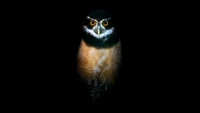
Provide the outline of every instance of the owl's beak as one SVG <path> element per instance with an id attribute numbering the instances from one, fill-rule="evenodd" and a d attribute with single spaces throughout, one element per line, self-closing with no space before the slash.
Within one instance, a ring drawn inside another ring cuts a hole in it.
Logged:
<path id="1" fill-rule="evenodd" d="M 100 34 L 100 26 L 98 26 L 98 32 L 97 30 L 98 33 L 98 37 Z"/>

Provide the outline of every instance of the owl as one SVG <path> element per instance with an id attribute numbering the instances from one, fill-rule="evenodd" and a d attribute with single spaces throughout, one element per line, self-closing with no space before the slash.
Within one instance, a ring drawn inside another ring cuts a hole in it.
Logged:
<path id="1" fill-rule="evenodd" d="M 91 96 L 94 101 L 100 97 L 102 97 L 107 90 L 115 84 L 116 79 L 119 75 L 119 70 L 121 62 L 121 42 L 117 34 L 114 21 L 110 14 L 107 11 L 103 10 L 96 10 L 87 15 L 83 21 L 82 31 L 82 35 L 78 52 L 77 57 L 77 71 L 81 77 L 89 87 Z"/>

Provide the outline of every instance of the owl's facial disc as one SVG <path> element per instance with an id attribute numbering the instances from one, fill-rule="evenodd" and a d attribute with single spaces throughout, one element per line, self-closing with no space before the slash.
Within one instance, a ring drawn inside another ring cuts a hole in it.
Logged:
<path id="1" fill-rule="evenodd" d="M 89 20 L 90 24 L 88 25 L 84 25 L 83 27 L 85 32 L 89 34 L 98 39 L 101 39 L 107 37 L 107 36 L 112 34 L 114 31 L 114 27 L 110 26 L 109 25 L 109 20 L 112 18 L 102 19 L 100 20 L 94 19 L 88 16 L 87 19 Z"/>

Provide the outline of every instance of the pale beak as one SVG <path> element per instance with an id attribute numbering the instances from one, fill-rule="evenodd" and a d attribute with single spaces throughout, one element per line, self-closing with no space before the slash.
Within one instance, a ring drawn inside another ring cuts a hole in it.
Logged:
<path id="1" fill-rule="evenodd" d="M 98 37 L 100 34 L 100 27 L 98 25 Z"/>

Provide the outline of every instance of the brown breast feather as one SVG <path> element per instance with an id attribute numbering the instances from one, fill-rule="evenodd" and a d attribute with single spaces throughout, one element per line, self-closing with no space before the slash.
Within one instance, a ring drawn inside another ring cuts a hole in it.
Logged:
<path id="1" fill-rule="evenodd" d="M 113 47 L 107 48 L 103 48 L 99 49 L 91 46 L 88 46 L 82 39 L 80 46 L 78 54 L 78 64 L 77 68 L 79 73 L 82 77 L 83 78 L 87 80 L 93 80 L 96 78 L 101 78 L 99 79 L 103 82 L 113 83 L 115 78 L 117 75 L 121 57 L 121 45 L 120 41 L 115 45 Z"/>

